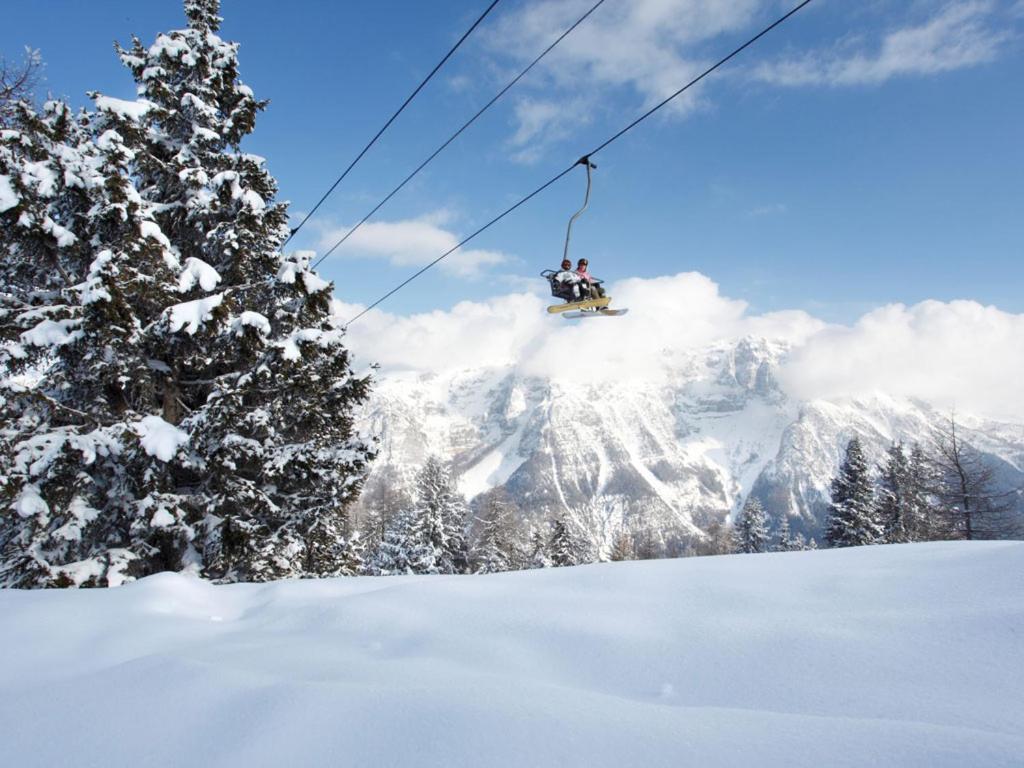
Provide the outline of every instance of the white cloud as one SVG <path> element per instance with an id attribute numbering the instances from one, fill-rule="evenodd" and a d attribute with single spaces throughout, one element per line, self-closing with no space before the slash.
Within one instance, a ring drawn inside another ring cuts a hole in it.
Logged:
<path id="1" fill-rule="evenodd" d="M 517 162 L 532 163 L 538 160 L 543 151 L 552 143 L 570 136 L 574 129 L 590 120 L 589 113 L 591 108 L 588 98 L 577 98 L 569 100 L 550 100 L 525 97 L 516 100 L 514 110 L 517 127 L 509 142 L 515 151 L 510 156 Z"/>
<path id="2" fill-rule="evenodd" d="M 612 285 L 609 292 L 614 297 L 614 306 L 631 309 L 628 315 L 616 318 L 595 318 L 572 324 L 552 317 L 542 337 L 529 345 L 529 354 L 517 362 L 524 372 L 539 375 L 615 380 L 656 379 L 666 374 L 669 366 L 683 355 L 717 341 L 750 335 L 769 335 L 798 342 L 822 325 L 804 312 L 771 313 L 764 315 L 748 315 L 746 302 L 721 296 L 717 285 L 706 276 L 696 273 L 684 273 L 673 276 L 650 279 L 631 278 Z"/>
<path id="3" fill-rule="evenodd" d="M 608 2 L 592 14 L 548 56 L 526 87 L 533 85 L 546 93 L 557 92 L 557 98 L 521 99 L 516 108 L 517 129 L 512 144 L 517 147 L 538 138 L 550 141 L 549 130 L 556 137 L 585 122 L 607 97 L 608 86 L 627 89 L 639 95 L 643 102 L 650 105 L 678 89 L 710 63 L 700 47 L 708 41 L 746 27 L 761 9 L 772 5 L 765 0 L 731 0 L 727 2 L 709 2 L 705 0 L 631 0 L 627 2 Z M 511 54 L 517 61 L 526 62 L 592 5 L 592 0 L 538 0 L 505 17 L 488 39 L 492 49 L 502 55 Z M 685 95 L 671 105 L 676 114 L 687 114 L 699 104 L 695 93 Z"/>
<path id="4" fill-rule="evenodd" d="M 760 9 L 771 4 L 763 0 L 731 0 L 727 2 L 708 2 L 704 0 L 632 0 L 628 2 L 607 2 L 561 43 L 545 61 L 545 74 L 560 84 L 580 91 L 581 87 L 598 83 L 630 86 L 651 101 L 660 99 L 672 92 L 696 72 L 706 57 L 693 53 L 696 46 L 721 35 L 744 28 Z M 526 5 L 517 13 L 506 17 L 491 39 L 493 45 L 527 60 L 536 54 L 542 41 L 548 41 L 577 18 L 592 4 L 591 0 L 543 0 Z"/>
<path id="5" fill-rule="evenodd" d="M 389 371 L 439 372 L 486 366 L 515 366 L 521 373 L 575 380 L 661 380 L 668 368 L 685 360 L 687 355 L 717 342 L 752 336 L 789 342 L 794 352 L 778 376 L 787 392 L 802 399 L 851 397 L 879 392 L 923 399 L 940 407 L 954 405 L 966 411 L 998 417 L 1024 418 L 1024 317 L 966 300 L 947 303 L 929 301 L 910 307 L 895 304 L 871 311 L 852 326 L 830 325 L 800 310 L 752 314 L 745 302 L 723 296 L 714 281 L 694 272 L 667 277 L 624 280 L 610 287 L 615 306 L 631 308 L 628 316 L 572 322 L 545 313 L 546 297 L 524 293 L 496 297 L 485 302 L 463 302 L 449 310 L 400 317 L 374 309 L 349 329 L 349 343 L 361 364 L 380 363 L 385 376 Z M 338 303 L 337 314 L 345 321 L 361 308 Z"/>
<path id="6" fill-rule="evenodd" d="M 938 302 L 930 300 L 911 307 L 898 304 L 882 307 L 866 314 L 853 327 L 831 327 L 820 332 L 799 348 L 781 376 L 789 392 L 802 397 L 828 397 L 851 396 L 879 391 L 921 399 L 943 407 L 955 406 L 970 411 L 999 417 L 1024 416 L 1024 315 L 1009 313 L 971 301 Z"/>
<path id="7" fill-rule="evenodd" d="M 461 302 L 449 311 L 437 311 L 406 316 L 399 316 L 372 309 L 348 329 L 348 343 L 362 366 L 377 362 L 385 371 L 406 370 L 436 372 L 483 366 L 508 365 L 526 353 L 528 347 L 541 337 L 551 321 L 545 312 L 542 298 L 529 294 L 513 294 L 496 297 L 486 302 Z M 344 322 L 358 314 L 364 307 L 336 302 L 335 314 Z"/>
<path id="8" fill-rule="evenodd" d="M 438 311 L 410 316 L 395 316 L 374 309 L 349 328 L 350 345 L 362 361 L 380 363 L 385 370 L 407 369 L 436 372 L 472 366 L 515 365 L 526 374 L 581 378 L 642 379 L 664 375 L 666 362 L 679 353 L 697 349 L 716 340 L 752 334 L 801 341 L 824 325 L 805 313 L 797 311 L 750 316 L 745 302 L 721 296 L 712 280 L 693 272 L 668 277 L 624 280 L 609 287 L 614 306 L 630 308 L 628 316 L 571 322 L 547 313 L 544 308 L 554 300 L 537 294 L 516 294 L 497 297 L 486 302 L 462 302 L 449 312 Z M 339 304 L 338 314 L 344 321 L 354 316 L 361 308 Z"/>
<path id="9" fill-rule="evenodd" d="M 383 259 L 393 266 L 406 267 L 425 266 L 458 244 L 461 238 L 443 226 L 452 218 L 448 212 L 441 210 L 413 219 L 364 223 L 334 254 L 339 256 Z M 456 251 L 441 261 L 438 267 L 458 277 L 471 278 L 478 276 L 480 272 L 509 260 L 508 256 L 498 251 L 464 248 Z M 323 231 L 320 240 L 320 250 L 326 250 L 333 246 L 351 227 L 341 227 Z"/>
<path id="10" fill-rule="evenodd" d="M 472 86 L 472 79 L 465 75 L 452 75 L 447 80 L 447 85 L 454 93 L 464 93 L 470 90 Z"/>
<path id="11" fill-rule="evenodd" d="M 788 212 L 788 206 L 783 203 L 770 203 L 756 206 L 748 211 L 748 215 L 755 217 L 778 215 L 784 214 Z"/>
<path id="12" fill-rule="evenodd" d="M 572 32 L 519 87 L 521 95 L 515 110 L 515 131 L 510 143 L 518 159 L 533 160 L 550 143 L 570 134 L 625 92 L 647 107 L 676 91 L 744 37 L 795 4 L 769 0 L 632 0 L 606 3 Z M 760 65 L 757 51 L 743 56 L 728 76 L 781 86 L 848 85 L 880 82 L 902 75 L 931 75 L 992 61 L 1010 37 L 1004 22 L 1020 12 L 1024 0 L 948 0 L 941 6 L 933 0 L 920 0 L 914 3 L 834 4 L 831 12 L 843 15 L 844 26 L 862 33 L 827 49 Z M 491 51 L 499 58 L 511 56 L 517 63 L 524 63 L 587 10 L 593 0 L 537 0 L 504 17 L 487 38 Z M 686 116 L 706 102 L 702 84 L 670 104 L 663 115 Z M 929 9 L 932 15 L 921 20 L 922 9 Z"/>
<path id="13" fill-rule="evenodd" d="M 848 45 L 825 51 L 814 51 L 798 58 L 763 64 L 753 70 L 756 79 L 782 86 L 829 85 L 834 86 L 877 84 L 898 76 L 935 74 L 965 68 L 992 61 L 1008 38 L 1007 33 L 996 26 L 996 4 L 990 0 L 969 0 L 949 3 L 923 23 L 894 30 L 885 35 L 875 50 L 850 50 Z"/>

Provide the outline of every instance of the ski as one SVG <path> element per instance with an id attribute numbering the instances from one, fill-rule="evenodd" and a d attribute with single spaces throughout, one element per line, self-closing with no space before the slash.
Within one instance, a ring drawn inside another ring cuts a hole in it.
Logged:
<path id="1" fill-rule="evenodd" d="M 556 314 L 575 310 L 598 309 L 607 307 L 611 301 L 611 297 L 601 297 L 603 298 L 592 299 L 551 306 L 547 308 L 548 313 Z"/>
<path id="2" fill-rule="evenodd" d="M 568 319 L 577 319 L 602 316 L 607 317 L 621 316 L 627 313 L 629 309 L 598 309 L 596 310 L 586 311 L 566 312 L 562 314 L 562 317 Z"/>

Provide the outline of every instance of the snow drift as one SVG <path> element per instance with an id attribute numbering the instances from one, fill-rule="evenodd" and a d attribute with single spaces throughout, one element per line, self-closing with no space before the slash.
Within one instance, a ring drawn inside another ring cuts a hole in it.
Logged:
<path id="1" fill-rule="evenodd" d="M 1024 543 L 902 545 L 829 551 L 608 564 L 487 576 L 358 578 L 217 587 L 182 575 L 160 574 L 117 590 L 4 592 L 0 594 L 2 671 L 0 705 L 5 762 L 18 766 L 343 765 L 408 766 L 848 765 L 1006 766 L 1024 762 Z"/>

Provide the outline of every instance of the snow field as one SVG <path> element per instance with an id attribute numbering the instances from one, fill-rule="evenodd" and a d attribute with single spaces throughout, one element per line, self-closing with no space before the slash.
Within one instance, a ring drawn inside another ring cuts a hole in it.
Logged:
<path id="1" fill-rule="evenodd" d="M 479 576 L 361 578 L 218 586 L 177 574 L 158 575 L 118 589 L 87 591 L 5 591 L 0 594 L 0 719 L 6 764 L 22 766 L 343 765 L 404 766 L 864 766 L 1009 766 L 1024 764 L 1024 543 L 939 543 L 792 553 L 623 563 Z"/>

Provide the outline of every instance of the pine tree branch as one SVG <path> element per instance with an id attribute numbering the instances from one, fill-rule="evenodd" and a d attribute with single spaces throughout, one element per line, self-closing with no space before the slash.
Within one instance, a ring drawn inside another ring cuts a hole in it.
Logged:
<path id="1" fill-rule="evenodd" d="M 116 422 L 104 422 L 96 417 L 88 413 L 63 404 L 46 394 L 37 390 L 31 390 L 26 388 L 20 393 L 44 402 L 57 409 L 71 413 L 91 422 L 97 427 L 114 426 Z"/>

